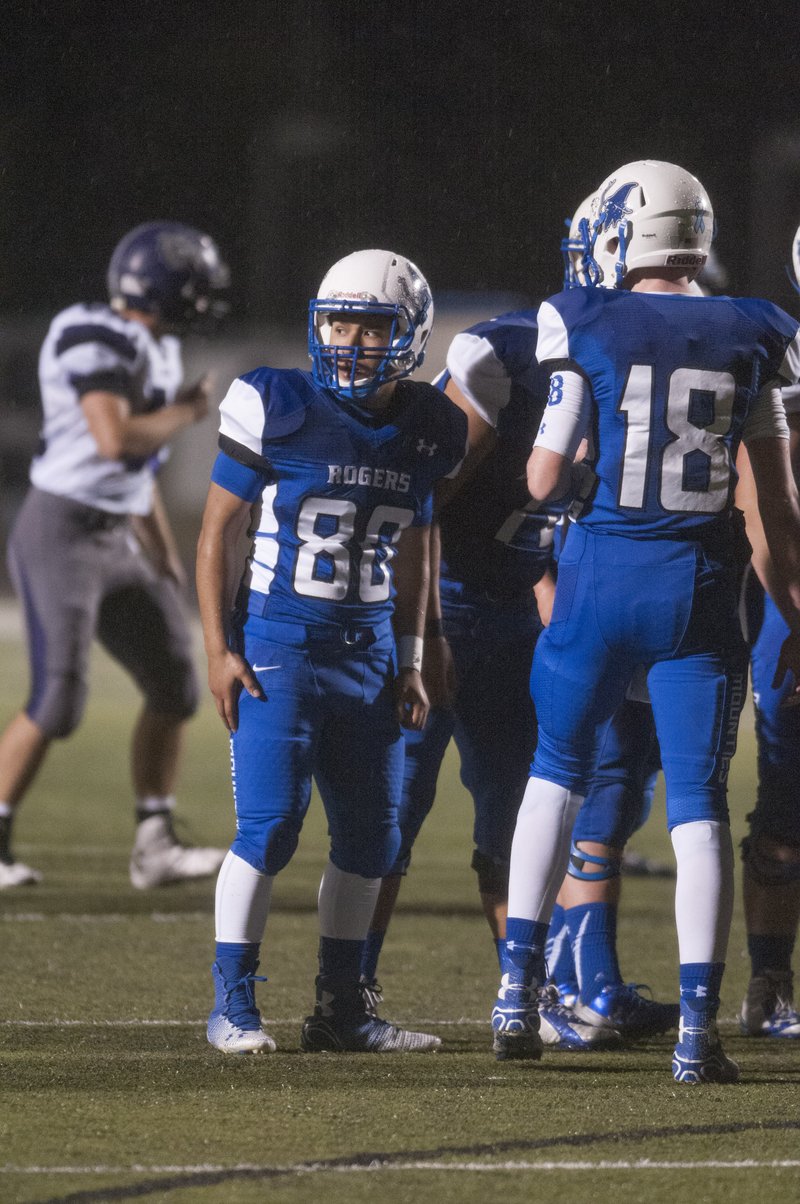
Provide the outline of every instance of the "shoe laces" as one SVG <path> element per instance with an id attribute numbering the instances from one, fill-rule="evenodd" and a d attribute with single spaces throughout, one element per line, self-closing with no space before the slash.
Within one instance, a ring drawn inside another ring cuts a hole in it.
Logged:
<path id="1" fill-rule="evenodd" d="M 255 982 L 267 982 L 267 977 L 253 973 L 244 975 L 235 981 L 224 980 L 223 984 L 226 1014 L 231 1023 L 235 1025 L 243 1018 L 250 1019 L 250 1014 L 254 1011 L 258 1014 L 255 1002 Z"/>
<path id="2" fill-rule="evenodd" d="M 366 1011 L 371 1017 L 376 1018 L 377 1007 L 383 1002 L 383 993 L 382 988 L 376 979 L 370 980 L 366 980 L 362 979 L 359 984 L 359 991 L 363 1001 Z"/>
<path id="3" fill-rule="evenodd" d="M 568 1019 L 574 1018 L 574 1012 L 561 1000 L 558 989 L 554 984 L 548 984 L 539 988 L 537 993 L 539 1009 L 543 1009 L 558 1016 Z"/>

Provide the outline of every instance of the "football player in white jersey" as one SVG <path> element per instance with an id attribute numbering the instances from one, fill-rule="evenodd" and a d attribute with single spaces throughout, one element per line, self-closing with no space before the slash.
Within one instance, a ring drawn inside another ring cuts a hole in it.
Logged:
<path id="1" fill-rule="evenodd" d="M 42 874 L 14 859 L 11 843 L 12 816 L 41 765 L 52 740 L 67 738 L 80 722 L 86 701 L 89 648 L 94 637 L 131 674 L 145 702 L 133 732 L 131 759 L 137 826 L 129 868 L 132 885 L 141 889 L 215 873 L 225 851 L 184 847 L 171 828 L 175 786 L 184 725 L 196 709 L 198 693 L 181 591 L 185 577 L 155 478 L 171 439 L 207 415 L 210 385 L 206 377 L 184 388 L 179 337 L 222 311 L 229 273 L 212 238 L 181 223 L 159 221 L 134 228 L 115 247 L 108 270 L 109 304 L 75 304 L 53 318 L 38 361 L 44 424 L 30 473 L 30 485 L 7 546 L 10 572 L 23 609 L 29 644 L 31 691 L 27 703 L 0 735 L 0 889 L 36 883 Z"/>

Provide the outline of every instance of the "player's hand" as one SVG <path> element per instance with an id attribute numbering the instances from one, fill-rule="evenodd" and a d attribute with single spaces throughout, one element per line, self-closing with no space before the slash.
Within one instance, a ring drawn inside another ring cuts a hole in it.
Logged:
<path id="1" fill-rule="evenodd" d="M 429 700 L 422 682 L 421 675 L 417 669 L 404 668 L 399 670 L 395 683 L 396 713 L 401 726 L 411 730 L 420 731 L 424 727 L 430 708 Z"/>
<path id="2" fill-rule="evenodd" d="M 568 516 L 575 521 L 580 515 L 585 507 L 588 499 L 595 488 L 598 479 L 596 474 L 592 468 L 586 461 L 581 459 L 571 465 L 571 486 L 572 500 L 567 510 Z"/>
<path id="3" fill-rule="evenodd" d="M 444 634 L 425 637 L 423 664 L 423 682 L 431 707 L 452 707 L 456 689 L 456 677 L 452 651 Z"/>
<path id="4" fill-rule="evenodd" d="M 785 707 L 791 707 L 800 705 L 800 633 L 790 633 L 784 641 L 780 651 L 772 683 L 772 689 L 780 689 L 784 683 L 787 674 L 792 674 L 792 683 L 791 688 L 781 705 Z"/>
<path id="5" fill-rule="evenodd" d="M 214 698 L 218 713 L 228 731 L 235 732 L 238 726 L 238 701 L 241 690 L 245 689 L 253 698 L 263 699 L 265 695 L 250 666 L 244 658 L 233 652 L 228 651 L 216 657 L 209 657 L 209 668 L 208 675 L 209 687 Z"/>
<path id="6" fill-rule="evenodd" d="M 209 411 L 212 390 L 214 383 L 213 373 L 205 373 L 194 382 L 179 391 L 176 398 L 176 403 L 189 407 L 193 413 L 194 421 L 199 421 L 206 417 Z"/>

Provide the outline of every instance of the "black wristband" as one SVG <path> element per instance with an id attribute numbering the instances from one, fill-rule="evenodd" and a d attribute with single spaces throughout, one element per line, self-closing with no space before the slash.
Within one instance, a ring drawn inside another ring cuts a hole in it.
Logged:
<path id="1" fill-rule="evenodd" d="M 441 618 L 431 618 L 426 621 L 424 632 L 426 638 L 441 638 L 445 636 L 443 621 Z"/>

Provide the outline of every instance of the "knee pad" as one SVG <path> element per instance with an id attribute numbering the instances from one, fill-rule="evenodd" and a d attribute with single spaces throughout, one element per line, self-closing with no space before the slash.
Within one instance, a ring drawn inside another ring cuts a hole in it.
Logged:
<path id="1" fill-rule="evenodd" d="M 779 859 L 761 848 L 759 837 L 744 837 L 741 843 L 741 851 L 742 859 L 752 879 L 758 884 L 765 887 L 789 885 L 800 881 L 800 859 L 787 861 Z"/>
<path id="2" fill-rule="evenodd" d="M 71 735 L 77 727 L 83 715 L 88 692 L 88 687 L 84 679 L 73 675 L 63 674 L 49 677 L 40 689 L 36 689 L 25 710 L 29 718 L 38 725 L 50 739 L 64 739 Z"/>
<path id="3" fill-rule="evenodd" d="M 508 893 L 509 867 L 508 863 L 499 863 L 489 856 L 475 849 L 471 861 L 471 867 L 477 874 L 480 893 L 496 895 L 506 898 Z"/>
<path id="4" fill-rule="evenodd" d="M 172 716 L 181 720 L 189 719 L 196 713 L 199 703 L 199 690 L 197 678 L 193 663 L 189 661 L 177 661 L 172 664 L 170 672 L 157 682 L 153 681 L 142 685 L 148 707 L 155 712 Z"/>
<path id="5" fill-rule="evenodd" d="M 287 865 L 296 850 L 299 839 L 301 824 L 293 818 L 275 820 L 269 825 L 264 842 L 263 863 L 263 871 L 270 876 L 275 875 Z"/>
<path id="6" fill-rule="evenodd" d="M 613 879 L 620 876 L 622 863 L 621 858 L 600 856 L 582 851 L 574 841 L 571 846 L 567 872 L 572 877 L 583 881 L 596 882 Z M 589 869 L 585 868 L 588 864 Z"/>

